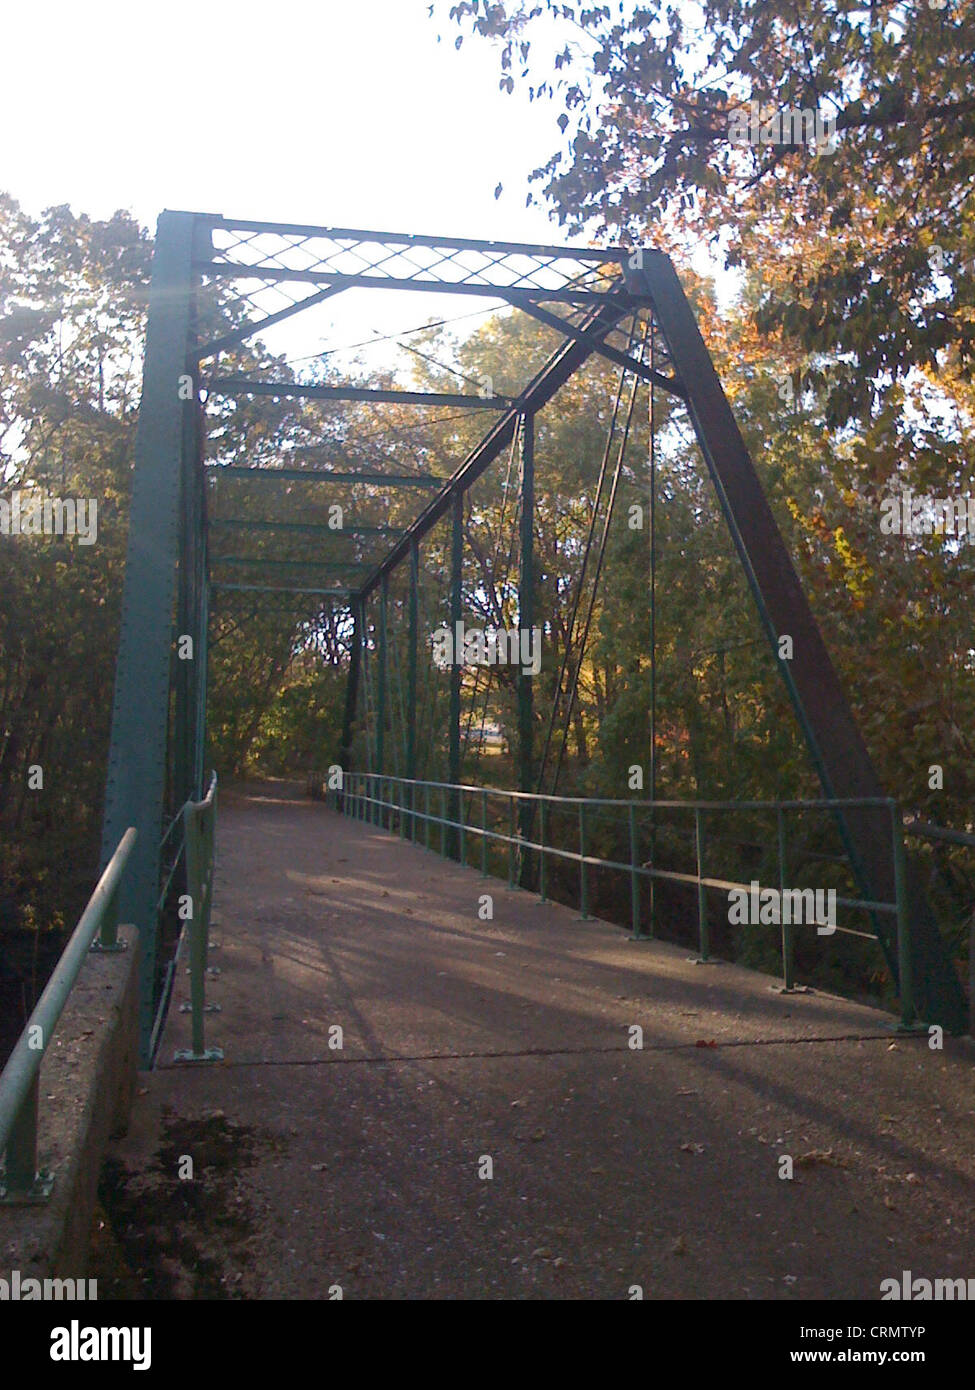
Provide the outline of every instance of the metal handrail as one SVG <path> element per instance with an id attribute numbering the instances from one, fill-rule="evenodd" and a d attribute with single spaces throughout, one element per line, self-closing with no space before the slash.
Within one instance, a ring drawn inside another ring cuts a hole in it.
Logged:
<path id="1" fill-rule="evenodd" d="M 918 1027 L 913 991 L 911 931 L 904 837 L 911 829 L 904 825 L 896 799 L 883 797 L 737 801 L 689 801 L 572 797 L 389 776 L 382 773 L 344 773 L 341 809 L 362 819 L 367 808 L 382 821 L 382 810 L 399 813 L 401 833 L 407 820 L 415 843 L 417 820 L 426 823 L 425 847 L 429 848 L 429 824 L 441 825 L 441 854 L 445 854 L 447 830 L 482 837 L 482 876 L 487 876 L 487 843 L 508 844 L 508 885 L 515 884 L 515 853 L 539 853 L 541 897 L 544 902 L 546 855 L 579 863 L 580 917 L 589 917 L 589 869 L 594 866 L 614 869 L 631 874 L 631 910 L 633 939 L 648 939 L 641 925 L 638 883 L 641 878 L 696 885 L 698 902 L 699 962 L 711 964 L 706 890 L 750 890 L 751 884 L 714 878 L 703 873 L 705 852 L 704 815 L 729 811 L 775 811 L 777 820 L 778 891 L 786 892 L 787 862 L 783 812 L 790 810 L 831 811 L 846 808 L 881 808 L 890 814 L 895 895 L 892 901 L 836 896 L 835 903 L 849 909 L 895 915 L 901 1030 L 916 1031 Z M 696 872 L 691 874 L 657 868 L 653 861 L 638 863 L 635 813 L 640 810 L 693 813 Z M 587 853 L 587 810 L 610 807 L 626 809 L 629 820 L 630 863 L 609 860 Z M 578 851 L 560 848 L 545 841 L 545 810 L 553 806 L 575 807 L 578 815 Z M 540 804 L 540 839 L 536 841 L 516 832 L 515 803 L 520 801 Z M 781 923 L 784 991 L 794 992 L 794 923 Z M 507 798 L 509 831 L 488 829 L 487 799 Z M 441 805 L 448 791 L 460 819 L 430 813 L 430 789 L 441 789 Z M 464 819 L 465 794 L 475 795 L 481 803 L 480 824 Z M 836 926 L 838 933 L 875 941 L 875 934 Z M 401 788 L 399 801 L 385 799 L 386 789 Z M 417 810 L 417 788 L 424 790 L 424 810 Z M 405 789 L 410 789 L 409 808 L 405 804 Z"/>
<path id="2" fill-rule="evenodd" d="M 118 950 L 117 905 L 119 887 L 138 835 L 135 827 L 128 828 L 98 882 L 0 1076 L 0 1154 L 5 1153 L 6 1163 L 0 1194 L 5 1202 L 40 1201 L 50 1195 L 54 1175 L 37 1169 L 38 1081 L 41 1064 L 64 1008 L 90 949 Z"/>
<path id="3" fill-rule="evenodd" d="M 573 805 L 634 807 L 647 809 L 710 810 L 836 809 L 857 807 L 872 808 L 890 807 L 893 798 L 884 797 L 844 798 L 828 798 L 782 801 L 771 800 L 739 801 L 732 800 L 718 801 L 657 800 L 629 798 L 578 797 L 487 787 L 481 785 L 408 779 L 385 774 L 345 772 L 343 779 L 368 778 L 406 786 L 440 788 L 455 792 L 473 792 L 524 800 Z"/>

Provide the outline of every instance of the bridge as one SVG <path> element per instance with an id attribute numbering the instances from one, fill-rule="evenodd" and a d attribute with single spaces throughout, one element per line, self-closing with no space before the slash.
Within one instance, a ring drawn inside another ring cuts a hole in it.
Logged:
<path id="1" fill-rule="evenodd" d="M 158 220 L 104 816 L 104 876 L 43 1016 L 50 1035 L 89 945 L 115 949 L 117 923 L 134 925 L 139 939 L 139 1059 L 148 1078 L 122 1158 L 143 1178 L 188 1124 L 254 1155 L 257 1247 L 275 1230 L 293 1256 L 256 1272 L 201 1247 L 205 1267 L 255 1293 L 543 1294 L 873 1297 L 884 1275 L 929 1251 L 931 1212 L 952 1227 L 951 1262 L 964 1255 L 969 1183 L 965 992 L 924 890 L 914 851 L 937 831 L 910 821 L 880 783 L 674 266 L 660 250 L 523 245 L 228 219 L 169 211 Z M 823 794 L 818 800 L 672 801 L 658 795 L 654 694 L 644 782 L 613 798 L 558 793 L 610 527 L 635 476 L 650 525 L 649 660 L 655 662 L 654 453 L 660 395 L 686 411 Z M 503 304 L 545 326 L 555 346 L 516 394 L 403 390 L 242 372 L 239 351 L 252 338 L 344 292 L 455 294 Z M 343 725 L 304 788 L 222 789 L 207 764 L 208 643 L 215 606 L 298 595 L 332 614 L 346 685 Z M 592 518 L 575 574 L 554 577 L 574 594 L 552 706 L 536 705 L 539 645 L 552 630 L 536 558 L 535 438 L 546 408 L 593 356 L 619 370 Z M 445 475 L 348 464 L 326 439 L 296 446 L 283 413 L 279 439 L 256 441 L 252 463 L 228 462 L 220 450 L 220 410 L 261 398 L 449 410 L 489 421 L 480 441 Z M 807 827 L 815 823 L 815 856 L 832 864 L 843 921 L 756 917 L 781 929 L 782 984 L 721 961 L 731 894 L 781 909 L 811 865 Z M 864 939 L 895 988 L 900 1016 L 803 989 L 796 937 L 826 929 Z M 7 1197 L 44 1196 L 38 1148 L 38 1059 L 23 1043 L 0 1083 L 0 1138 L 7 1147 Z M 490 780 L 485 688 L 512 700 L 511 786 Z M 480 478 L 505 468 L 503 528 L 492 549 L 471 544 Z M 745 827 L 757 855 L 755 880 L 731 879 L 721 863 L 723 836 Z M 635 474 L 630 445 L 636 406 L 649 411 L 650 456 Z M 172 1262 L 154 1292 L 201 1292 Z M 305 1245 L 309 1219 L 323 1211 L 330 1236 Z M 923 1093 L 938 1114 L 933 1128 L 905 1095 Z M 716 1240 L 728 1255 L 718 1276 L 704 1267 Z M 124 1176 L 114 1191 L 121 1209 L 132 1196 Z M 907 1212 L 902 1191 L 926 1192 Z"/>

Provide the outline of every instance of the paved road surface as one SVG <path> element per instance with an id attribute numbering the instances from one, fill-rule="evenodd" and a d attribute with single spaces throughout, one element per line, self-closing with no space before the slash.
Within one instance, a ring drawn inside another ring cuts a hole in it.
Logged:
<path id="1" fill-rule="evenodd" d="M 628 1298 L 636 1285 L 647 1299 L 876 1299 L 887 1276 L 975 1277 L 972 1231 L 975 1113 L 971 1043 L 949 1040 L 943 1052 L 892 1035 L 886 1015 L 821 994 L 784 997 L 765 976 L 731 966 L 695 967 L 675 945 L 630 943 L 620 927 L 589 921 L 305 800 L 282 783 L 221 799 L 214 961 L 223 972 L 208 988 L 223 1012 L 208 1019 L 209 1039 L 225 1048 L 225 1063 L 197 1068 L 173 1065 L 174 1049 L 188 1045 L 188 978 L 181 968 L 156 1072 L 144 1077 L 131 1128 L 107 1164 L 106 1209 L 128 1268 L 116 1288 L 158 1296 L 412 1298 Z M 478 898 L 493 893 L 494 921 L 477 920 Z M 643 1051 L 627 1045 L 633 1024 L 643 1028 Z M 794 1160 L 793 1180 L 779 1177 L 784 1154 Z"/>

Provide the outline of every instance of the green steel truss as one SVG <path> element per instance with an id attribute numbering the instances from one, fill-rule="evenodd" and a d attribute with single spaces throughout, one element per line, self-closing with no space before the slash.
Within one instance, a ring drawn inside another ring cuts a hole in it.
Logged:
<path id="1" fill-rule="evenodd" d="M 138 924 L 143 944 L 141 1018 L 144 1063 L 159 995 L 157 932 L 163 826 L 180 805 L 204 795 L 207 628 L 211 592 L 306 594 L 347 612 L 350 650 L 341 750 L 343 768 L 414 780 L 437 778 L 430 751 L 445 729 L 445 787 L 459 786 L 472 727 L 462 708 L 481 697 L 454 659 L 442 705 L 430 663 L 418 660 L 427 633 L 438 624 L 462 621 L 465 589 L 465 515 L 476 482 L 495 461 L 509 459 L 510 557 L 517 551 L 517 570 L 494 598 L 521 630 L 541 624 L 534 547 L 535 417 L 591 355 L 601 355 L 634 384 L 667 391 L 684 402 L 827 798 L 868 799 L 884 796 L 676 274 L 663 252 L 553 247 L 235 220 L 208 214 L 166 212 L 158 219 L 113 714 L 103 838 L 106 860 L 130 825 L 139 833 L 120 906 L 121 918 Z M 561 343 L 516 397 L 451 395 L 254 378 L 229 372 L 220 357 L 268 329 L 349 289 L 450 293 L 514 307 L 559 332 Z M 429 409 L 441 405 L 476 412 L 487 421 L 484 436 L 446 479 L 383 469 L 380 460 L 358 470 L 324 445 L 280 448 L 277 467 L 264 449 L 252 467 L 208 457 L 208 403 L 259 397 Z M 919 886 L 912 879 L 913 971 L 921 1016 L 958 1031 L 964 1026 L 963 998 Z M 837 814 L 866 898 L 891 899 L 895 873 L 888 827 L 868 808 Z M 540 774 L 530 678 L 515 679 L 518 790 L 534 794 Z M 418 509 L 405 529 L 362 518 L 358 500 L 391 496 L 416 499 Z M 435 541 L 448 592 L 444 602 L 424 568 L 424 549 Z M 287 505 L 289 518 L 239 513 L 267 497 Z M 339 496 L 354 516 L 332 533 L 327 507 Z M 532 802 L 519 802 L 519 839 L 532 842 Z M 778 660 L 778 636 L 791 633 L 799 657 L 793 664 Z M 898 957 L 888 922 L 875 927 L 895 973 Z M 270 582 L 240 582 L 240 568 L 266 571 Z M 234 554 L 228 548 L 251 535 L 260 548 Z M 535 870 L 527 851 L 517 872 L 529 884 Z"/>

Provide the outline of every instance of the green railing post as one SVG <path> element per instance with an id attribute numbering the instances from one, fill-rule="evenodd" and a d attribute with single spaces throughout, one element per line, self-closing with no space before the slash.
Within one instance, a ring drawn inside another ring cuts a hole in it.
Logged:
<path id="1" fill-rule="evenodd" d="M 187 818 L 187 848 L 188 872 L 193 914 L 190 925 L 190 949 L 192 1028 L 192 1051 L 195 1056 L 202 1056 L 205 1050 L 204 1026 L 206 951 L 203 893 L 203 868 L 199 861 L 202 857 L 197 813 Z M 190 840 L 190 824 L 193 828 L 192 838 L 195 843 L 191 858 Z"/>
<path id="2" fill-rule="evenodd" d="M 703 816 L 700 808 L 695 808 L 695 833 L 697 868 L 700 963 L 710 963 L 709 948 L 709 937 L 707 915 L 707 890 L 703 882 L 704 860 L 704 839 Z"/>
<path id="3" fill-rule="evenodd" d="M 790 993 L 794 992 L 794 952 L 795 936 L 793 923 L 785 921 L 785 914 L 783 910 L 782 915 L 782 945 L 784 992 Z M 777 807 L 777 829 L 779 873 L 780 903 L 784 905 L 788 874 L 787 847 L 783 808 Z"/>
<path id="4" fill-rule="evenodd" d="M 117 932 L 118 922 L 118 886 L 116 886 L 109 899 L 105 910 L 99 935 L 91 947 L 91 951 L 95 953 L 118 953 L 126 950 L 126 943 L 118 940 Z"/>
<path id="5" fill-rule="evenodd" d="M 902 820 L 897 802 L 892 799 L 890 803 L 892 826 L 894 879 L 897 922 L 897 942 L 899 985 L 901 1012 L 900 1028 L 905 1031 L 916 1031 L 918 1023 L 914 1002 L 910 908 L 907 886 L 906 861 Z"/>
<path id="6" fill-rule="evenodd" d="M 398 830 L 400 840 L 406 837 L 405 819 L 405 787 L 402 781 L 397 781 L 397 788 Z"/>
<path id="7" fill-rule="evenodd" d="M 417 841 L 417 789 L 414 781 L 410 787 L 410 826 L 411 842 L 415 845 Z"/>
<path id="8" fill-rule="evenodd" d="M 482 812 L 481 821 L 482 826 L 481 847 L 481 876 L 485 879 L 488 875 L 488 846 L 487 823 L 487 790 L 482 788 L 481 801 Z"/>
<path id="9" fill-rule="evenodd" d="M 544 798 L 539 801 L 539 887 L 540 901 L 546 902 L 546 854 L 545 850 L 546 836 L 546 817 L 547 803 Z"/>
<path id="10" fill-rule="evenodd" d="M 118 905 L 118 892 L 117 887 L 111 896 L 103 920 L 98 944 L 102 950 L 112 951 L 117 945 Z"/>
<path id="11" fill-rule="evenodd" d="M 640 891 L 639 878 L 637 870 L 637 841 L 635 807 L 631 801 L 628 809 L 631 894 L 631 929 L 633 939 L 641 939 Z"/>
<path id="12" fill-rule="evenodd" d="M 509 793 L 509 821 L 508 844 L 508 872 L 509 888 L 514 888 L 515 882 L 515 797 Z"/>
<path id="13" fill-rule="evenodd" d="M 209 928 L 213 887 L 216 798 L 216 782 L 214 778 L 207 797 L 200 803 L 186 802 L 183 811 L 186 875 L 192 914 L 189 921 L 190 1003 L 192 1046 L 190 1050 L 181 1049 L 176 1052 L 174 1061 L 191 1062 L 222 1060 L 224 1055 L 221 1048 L 206 1048 L 204 1018 L 205 1012 L 219 1012 L 219 1006 L 215 1004 L 206 1005 L 205 990 L 209 948 Z"/>
<path id="14" fill-rule="evenodd" d="M 441 785 L 440 792 L 440 851 L 441 857 L 446 857 L 446 853 L 447 829 L 446 825 L 447 815 L 447 802 L 445 789 Z"/>
<path id="15" fill-rule="evenodd" d="M 580 915 L 584 920 L 589 918 L 588 867 L 586 861 L 587 851 L 586 820 L 585 813 L 586 807 L 584 802 L 580 802 L 579 809 L 579 844 L 580 866 Z"/>
<path id="16" fill-rule="evenodd" d="M 425 846 L 428 851 L 430 848 L 430 788 L 429 783 L 424 783 L 425 828 Z"/>
<path id="17" fill-rule="evenodd" d="M 457 796 L 459 813 L 459 857 L 461 865 L 466 865 L 466 843 L 465 830 L 464 791 L 458 788 Z"/>
<path id="18" fill-rule="evenodd" d="M 22 1104 L 19 1108 L 7 1143 L 4 1183 L 4 1198 L 15 1202 L 29 1200 L 32 1195 L 45 1196 L 49 1193 L 49 1175 L 39 1174 L 37 1168 L 37 1142 L 39 1087 L 39 1076 L 35 1074 Z"/>

